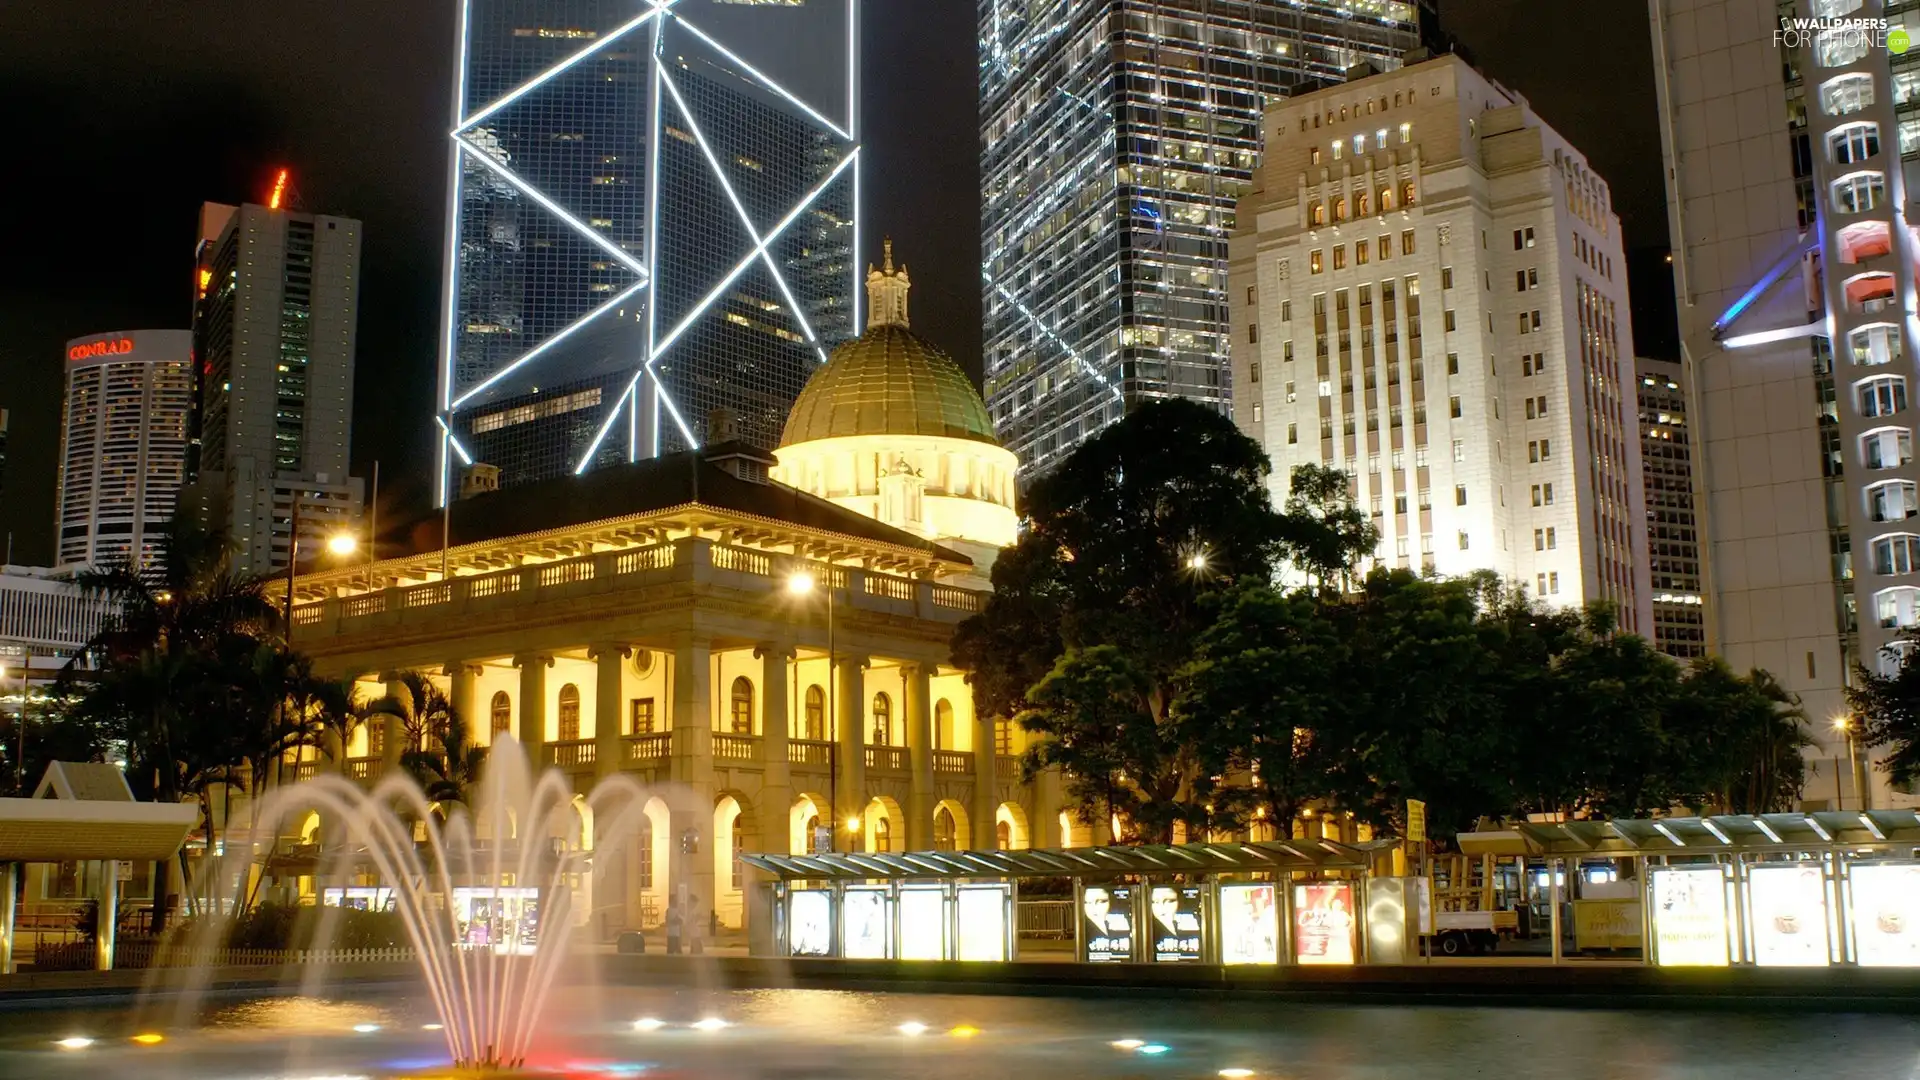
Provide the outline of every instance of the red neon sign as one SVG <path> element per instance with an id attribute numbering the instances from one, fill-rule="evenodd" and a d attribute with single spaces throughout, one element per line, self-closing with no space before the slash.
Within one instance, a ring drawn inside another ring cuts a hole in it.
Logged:
<path id="1" fill-rule="evenodd" d="M 134 342 L 129 338 L 103 339 L 71 346 L 68 355 L 70 361 L 77 361 L 105 355 L 118 355 L 130 353 L 134 350 Z"/>
<path id="2" fill-rule="evenodd" d="M 282 168 L 277 173 L 268 200 L 268 208 L 274 210 L 281 209 L 289 177 L 289 170 Z"/>

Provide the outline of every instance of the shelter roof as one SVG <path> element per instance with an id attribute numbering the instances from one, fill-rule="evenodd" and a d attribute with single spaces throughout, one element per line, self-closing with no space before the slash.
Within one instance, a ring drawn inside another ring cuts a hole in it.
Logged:
<path id="1" fill-rule="evenodd" d="M 1231 873 L 1368 869 L 1373 845 L 1346 845 L 1327 840 L 1270 841 L 983 851 L 931 851 L 908 853 L 822 853 L 807 855 L 743 854 L 741 860 L 782 880 L 841 881 L 884 879 L 897 880 L 1004 877 L 1093 877 L 1105 875 Z"/>
<path id="2" fill-rule="evenodd" d="M 1910 809 L 1712 816 L 1513 823 L 1502 829 L 1458 834 L 1461 851 L 1470 854 L 1559 855 L 1681 855 L 1803 850 L 1895 844 L 1920 846 L 1920 811 Z"/>

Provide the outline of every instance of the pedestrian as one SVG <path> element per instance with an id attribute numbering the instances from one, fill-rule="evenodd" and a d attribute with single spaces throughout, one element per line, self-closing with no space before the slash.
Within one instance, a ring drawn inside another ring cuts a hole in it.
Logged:
<path id="1" fill-rule="evenodd" d="M 681 951 L 683 924 L 682 914 L 678 904 L 669 902 L 665 917 L 666 951 L 669 955 L 678 955 Z"/>

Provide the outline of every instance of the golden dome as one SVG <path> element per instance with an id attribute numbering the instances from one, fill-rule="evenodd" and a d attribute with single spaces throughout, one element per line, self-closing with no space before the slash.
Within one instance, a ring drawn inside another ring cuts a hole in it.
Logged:
<path id="1" fill-rule="evenodd" d="M 868 329 L 858 338 L 835 349 L 826 365 L 813 374 L 790 412 L 780 445 L 784 447 L 829 438 L 869 435 L 909 435 L 959 438 L 999 445 L 987 407 L 961 368 L 947 354 L 910 331 L 905 310 L 909 282 L 905 267 L 894 269 L 888 240 L 884 271 L 870 270 L 867 281 L 871 303 Z"/>

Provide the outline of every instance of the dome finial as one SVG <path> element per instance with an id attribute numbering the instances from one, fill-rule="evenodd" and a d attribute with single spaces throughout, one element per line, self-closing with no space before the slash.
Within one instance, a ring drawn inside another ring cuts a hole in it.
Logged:
<path id="1" fill-rule="evenodd" d="M 869 295 L 869 315 L 866 330 L 886 326 L 910 327 L 907 304 L 910 281 L 907 269 L 903 264 L 896 270 L 893 258 L 891 237 L 886 237 L 883 244 L 883 269 L 875 270 L 870 267 L 867 277 L 867 288 Z"/>

